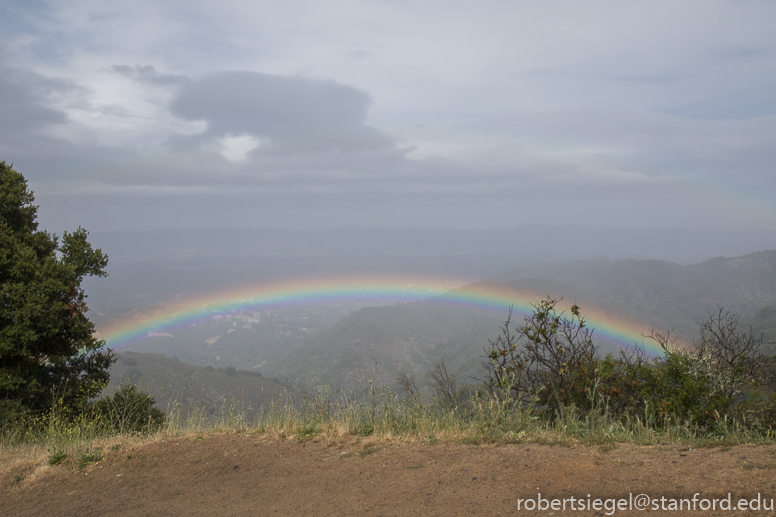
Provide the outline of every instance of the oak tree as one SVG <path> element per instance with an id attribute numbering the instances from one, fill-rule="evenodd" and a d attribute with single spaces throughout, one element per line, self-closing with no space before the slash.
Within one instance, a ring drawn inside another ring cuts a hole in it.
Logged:
<path id="1" fill-rule="evenodd" d="M 105 347 L 105 342 L 93 337 L 94 325 L 87 317 L 86 295 L 80 284 L 86 276 L 106 276 L 107 256 L 99 249 L 93 249 L 87 239 L 88 232 L 80 227 L 72 233 L 64 232 L 61 240 L 55 235 L 38 229 L 37 208 L 25 177 L 3 161 L 0 165 L 0 424 L 19 415 L 44 411 L 56 403 L 70 411 L 78 411 L 107 385 L 110 367 L 114 360 L 114 353 Z"/>

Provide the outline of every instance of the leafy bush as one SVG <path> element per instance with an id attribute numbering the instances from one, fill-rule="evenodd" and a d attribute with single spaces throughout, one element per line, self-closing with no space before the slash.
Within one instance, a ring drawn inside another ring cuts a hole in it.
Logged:
<path id="1" fill-rule="evenodd" d="M 374 432 L 374 425 L 369 423 L 360 423 L 354 426 L 352 433 L 362 437 L 366 437 L 372 435 Z"/>
<path id="2" fill-rule="evenodd" d="M 776 363 L 776 356 L 764 353 L 764 344 L 761 336 L 756 336 L 752 330 L 738 331 L 739 316 L 719 308 L 717 312 L 709 314 L 709 319 L 700 326 L 698 338 L 693 341 L 691 350 L 683 349 L 673 344 L 668 333 L 653 333 L 651 337 L 661 345 L 666 355 L 656 363 L 655 371 L 649 380 L 647 388 L 651 391 L 659 412 L 675 415 L 702 425 L 707 425 L 718 418 L 740 419 L 753 419 L 767 425 L 775 424 L 773 401 L 764 396 L 765 390 L 773 381 L 773 368 Z"/>
<path id="3" fill-rule="evenodd" d="M 154 407 L 155 399 L 147 393 L 141 391 L 134 385 L 126 385 L 121 387 L 111 396 L 104 397 L 94 403 L 94 409 L 97 415 L 100 415 L 109 426 L 122 433 L 135 433 L 150 432 L 158 429 L 165 423 L 165 413 Z"/>
<path id="4" fill-rule="evenodd" d="M 511 308 L 503 326 L 501 334 L 495 341 L 489 341 L 486 386 L 493 392 L 530 403 L 537 403 L 541 409 L 553 412 L 563 406 L 574 404 L 583 405 L 583 401 L 589 398 L 591 388 L 595 387 L 595 378 L 599 368 L 598 347 L 592 340 L 593 330 L 588 328 L 576 305 L 572 306 L 570 318 L 555 309 L 559 300 L 548 298 L 534 306 L 535 311 L 526 317 L 524 323 L 516 328 L 511 324 L 512 314 Z"/>
<path id="5" fill-rule="evenodd" d="M 571 306 L 570 317 L 556 310 L 558 300 L 548 298 L 534 306 L 534 312 L 526 317 L 524 323 L 516 327 L 511 322 L 511 309 L 498 338 L 489 342 L 486 385 L 494 395 L 532 405 L 552 420 L 571 407 L 584 411 L 605 411 L 608 417 L 626 419 L 631 417 L 646 418 L 659 427 L 676 421 L 708 428 L 723 420 L 749 421 L 749 425 L 773 426 L 776 422 L 776 397 L 764 397 L 764 388 L 771 383 L 776 357 L 764 353 L 763 340 L 750 331 L 738 331 L 738 316 L 720 308 L 700 326 L 699 336 L 688 349 L 677 346 L 668 333 L 652 333 L 650 337 L 662 347 L 664 355 L 648 361 L 642 348 L 635 346 L 616 357 L 609 355 L 602 358 L 578 306 Z"/>

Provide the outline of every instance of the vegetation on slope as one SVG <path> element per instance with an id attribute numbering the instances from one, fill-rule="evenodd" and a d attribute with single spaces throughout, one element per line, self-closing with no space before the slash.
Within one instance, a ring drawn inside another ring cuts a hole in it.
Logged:
<path id="1" fill-rule="evenodd" d="M 742 324 L 747 327 L 751 327 L 754 333 L 762 336 L 764 343 L 776 344 L 776 304 L 764 307 L 754 314 L 746 317 L 742 317 Z M 771 346 L 771 351 L 774 351 L 773 346 Z"/>
<path id="2" fill-rule="evenodd" d="M 498 339 L 490 342 L 487 385 L 492 393 L 527 404 L 534 404 L 551 418 L 568 406 L 589 413 L 604 403 L 605 412 L 614 418 L 625 419 L 638 416 L 660 427 L 672 422 L 683 422 L 703 428 L 713 427 L 719 420 L 745 422 L 749 426 L 776 427 L 776 397 L 767 395 L 776 380 L 773 374 L 776 356 L 766 352 L 762 337 L 752 331 L 739 328 L 739 317 L 719 307 L 700 327 L 698 336 L 689 349 L 676 346 L 668 333 L 653 332 L 650 337 L 662 347 L 663 355 L 650 360 L 638 346 L 617 355 L 602 355 L 577 305 L 572 306 L 569 315 L 556 311 L 557 300 L 549 298 L 536 304 L 534 312 L 521 323 L 513 324 L 509 315 Z"/>
<path id="3" fill-rule="evenodd" d="M 281 392 L 257 409 L 236 401 L 213 411 L 186 411 L 182 405 L 173 403 L 163 421 L 152 409 L 152 399 L 133 388 L 120 388 L 108 402 L 97 401 L 92 412 L 75 416 L 57 406 L 41 418 L 1 429 L 0 444 L 7 449 L 50 447 L 52 465 L 65 457 L 97 458 L 116 436 L 158 436 L 214 432 L 227 430 L 305 440 L 315 436 L 349 434 L 424 441 L 449 440 L 471 443 L 490 442 L 590 443 L 605 445 L 626 441 L 642 444 L 685 443 L 696 446 L 738 443 L 772 443 L 776 437 L 776 398 L 763 392 L 775 356 L 763 354 L 760 340 L 749 331 L 739 331 L 737 317 L 721 310 L 701 328 L 693 350 L 673 349 L 667 335 L 655 334 L 667 354 L 648 363 L 640 354 L 600 357 L 577 306 L 568 315 L 555 312 L 555 300 L 549 299 L 537 303 L 535 312 L 515 328 L 508 319 L 502 329 L 502 337 L 492 342 L 488 355 L 488 380 L 485 385 L 461 387 L 441 364 L 430 370 L 428 378 L 434 397 L 424 399 L 416 388 L 400 393 L 370 381 L 362 392 L 346 392 L 319 385 L 302 392 Z M 120 408 L 142 408 L 135 413 Z M 121 418 L 131 413 L 140 417 Z"/>

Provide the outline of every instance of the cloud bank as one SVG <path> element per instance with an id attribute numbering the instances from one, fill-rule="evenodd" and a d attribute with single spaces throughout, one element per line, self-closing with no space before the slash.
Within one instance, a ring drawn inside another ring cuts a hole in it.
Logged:
<path id="1" fill-rule="evenodd" d="M 328 6 L 305 0 L 274 5 L 228 0 L 217 6 L 177 2 L 104 5 L 86 0 L 62 4 L 5 3 L 0 9 L 0 159 L 12 162 L 29 178 L 41 205 L 42 224 L 56 231 L 81 225 L 98 230 L 193 227 L 323 227 L 359 225 L 495 228 L 525 223 L 608 225 L 624 227 L 727 227 L 772 228 L 776 223 L 776 40 L 772 26 L 776 3 L 715 1 L 629 5 L 602 0 L 581 4 L 563 0 L 533 4 L 487 1 L 445 5 L 339 1 Z"/>

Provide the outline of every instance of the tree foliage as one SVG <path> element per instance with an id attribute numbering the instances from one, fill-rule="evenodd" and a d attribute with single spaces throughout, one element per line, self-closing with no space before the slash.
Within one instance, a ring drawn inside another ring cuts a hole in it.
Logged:
<path id="1" fill-rule="evenodd" d="M 45 411 L 55 402 L 76 411 L 105 387 L 114 355 L 103 342 L 93 337 L 94 326 L 87 317 L 86 295 L 80 285 L 85 276 L 106 276 L 105 268 L 109 259 L 98 249 L 93 249 L 87 240 L 88 232 L 80 227 L 72 233 L 64 232 L 61 242 L 56 235 L 38 229 L 37 210 L 32 191 L 28 188 L 26 179 L 5 162 L 0 162 L 0 421 L 7 420 L 20 413 Z"/>

